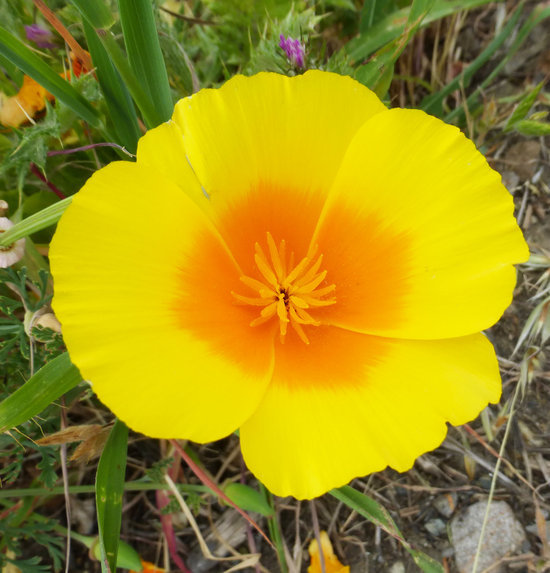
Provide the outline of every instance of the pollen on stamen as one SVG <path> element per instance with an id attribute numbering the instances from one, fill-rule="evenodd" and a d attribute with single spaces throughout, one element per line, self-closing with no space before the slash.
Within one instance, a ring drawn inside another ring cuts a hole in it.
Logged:
<path id="1" fill-rule="evenodd" d="M 258 242 L 256 243 L 254 258 L 260 277 L 255 278 L 244 275 L 240 277 L 241 282 L 255 293 L 249 296 L 231 292 L 239 303 L 262 307 L 258 317 L 251 322 L 250 326 L 254 327 L 272 320 L 279 320 L 279 331 L 281 342 L 285 340 L 289 324 L 304 343 L 309 344 L 309 340 L 304 330 L 303 326 L 318 326 L 322 323 L 309 313 L 313 309 L 333 305 L 337 301 L 333 294 L 336 288 L 334 284 L 323 286 L 327 275 L 327 270 L 320 271 L 323 259 L 322 254 L 315 258 L 317 247 L 311 248 L 306 256 L 294 266 L 294 252 L 287 257 L 285 240 L 281 240 L 278 247 L 269 231 L 267 237 L 267 254 Z"/>

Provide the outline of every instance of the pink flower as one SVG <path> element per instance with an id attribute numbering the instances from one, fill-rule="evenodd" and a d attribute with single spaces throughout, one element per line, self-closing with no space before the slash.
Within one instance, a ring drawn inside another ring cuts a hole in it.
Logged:
<path id="1" fill-rule="evenodd" d="M 287 38 L 281 33 L 279 46 L 283 49 L 290 63 L 295 66 L 299 68 L 305 68 L 305 50 L 303 46 L 298 39 L 294 39 L 290 36 Z"/>

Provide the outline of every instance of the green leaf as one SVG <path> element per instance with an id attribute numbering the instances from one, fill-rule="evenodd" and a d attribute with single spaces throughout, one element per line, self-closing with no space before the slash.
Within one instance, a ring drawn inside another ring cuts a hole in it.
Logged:
<path id="1" fill-rule="evenodd" d="M 122 502 L 124 490 L 127 449 L 128 428 L 123 422 L 117 420 L 110 434 L 99 462 L 96 477 L 96 500 L 100 546 L 102 571 L 115 572 L 116 566 L 122 516 Z"/>
<path id="2" fill-rule="evenodd" d="M 56 469 L 58 461 L 57 460 L 53 448 L 43 446 L 38 448 L 42 458 L 36 466 L 41 471 L 39 479 L 47 488 L 53 487 L 57 481 L 57 474 Z"/>
<path id="3" fill-rule="evenodd" d="M 274 514 L 274 510 L 267 502 L 262 494 L 251 487 L 244 484 L 236 483 L 230 483 L 224 488 L 224 492 L 229 498 L 233 502 L 242 509 L 246 511 L 250 511 L 258 513 L 266 517 L 272 517 Z"/>
<path id="4" fill-rule="evenodd" d="M 361 34 L 365 34 L 370 29 L 384 19 L 400 9 L 399 4 L 394 0 L 366 0 L 362 9 L 359 29 Z"/>
<path id="5" fill-rule="evenodd" d="M 94 38 L 90 39 L 92 29 L 94 30 L 112 64 L 120 75 L 123 85 L 129 92 L 143 116 L 145 122 L 150 129 L 165 121 L 162 115 L 156 107 L 156 103 L 149 96 L 148 90 L 140 82 L 133 71 L 126 56 L 121 49 L 114 36 L 109 30 L 112 25 L 112 16 L 107 20 L 106 15 L 102 16 L 95 13 L 95 4 L 105 5 L 104 0 L 95 0 L 91 3 L 87 0 L 72 0 L 84 19 L 87 23 L 87 40 L 94 45 Z M 103 12 L 104 8 L 99 8 L 99 12 Z M 106 26 L 100 26 L 103 22 Z M 110 79 L 114 81 L 112 74 Z"/>
<path id="6" fill-rule="evenodd" d="M 513 128 L 517 131 L 523 135 L 532 136 L 543 136 L 550 135 L 550 123 L 546 122 L 541 122 L 533 120 L 521 120 L 514 123 Z"/>
<path id="7" fill-rule="evenodd" d="M 331 490 L 330 493 L 334 497 L 376 525 L 380 527 L 393 536 L 402 539 L 401 533 L 387 510 L 373 499 L 349 486 L 344 486 L 338 489 Z"/>
<path id="8" fill-rule="evenodd" d="M 382 100 L 389 89 L 393 78 L 395 58 L 391 52 L 387 52 L 378 56 L 374 56 L 367 64 L 359 67 L 356 71 L 354 76 L 356 80 L 375 92 Z"/>
<path id="9" fill-rule="evenodd" d="M 170 120 L 173 109 L 173 104 L 164 60 L 160 48 L 157 29 L 151 0 L 118 0 L 120 17 L 128 59 L 131 67 L 140 84 L 154 103 L 162 122 Z"/>
<path id="10" fill-rule="evenodd" d="M 51 93 L 60 101 L 72 110 L 80 117 L 94 127 L 100 127 L 101 122 L 98 113 L 81 94 L 77 92 L 71 84 L 62 78 L 24 44 L 0 26 L 0 53 L 25 73 L 36 81 Z"/>
<path id="11" fill-rule="evenodd" d="M 542 111 L 535 112 L 530 115 L 529 119 L 535 121 L 540 121 L 546 119 L 550 113 L 550 111 L 540 110 Z"/>
<path id="12" fill-rule="evenodd" d="M 68 353 L 66 353 L 59 356 L 44 366 L 21 387 L 0 404 L 0 433 L 20 424 L 37 415 L 58 398 L 81 382 L 82 378 L 77 368 L 71 362 Z"/>
<path id="13" fill-rule="evenodd" d="M 107 3 L 102 0 L 71 0 L 73 3 L 84 17 L 91 27 L 96 28 L 109 29 L 116 22 L 112 11 Z"/>
<path id="14" fill-rule="evenodd" d="M 16 169 L 18 180 L 23 181 L 29 171 L 31 162 L 39 168 L 43 170 L 46 164 L 49 138 L 59 138 L 61 126 L 58 121 L 55 109 L 46 102 L 47 112 L 46 117 L 41 121 L 31 126 L 16 131 L 18 141 L 13 146 L 13 150 L 5 156 L 0 169 L 0 174 L 11 169 Z"/>
<path id="15" fill-rule="evenodd" d="M 514 128 L 514 124 L 520 120 L 524 120 L 534 103 L 540 91 L 544 84 L 543 80 L 532 90 L 525 96 L 520 101 L 509 118 L 504 129 L 505 132 L 510 131 Z"/>
<path id="16" fill-rule="evenodd" d="M 100 87 L 103 93 L 110 117 L 119 140 L 120 144 L 127 148 L 131 153 L 135 153 L 137 148 L 137 142 L 141 135 L 135 107 L 127 88 L 94 30 L 84 18 L 83 25 L 89 51 L 93 62 Z"/>
<path id="17" fill-rule="evenodd" d="M 128 569 L 138 572 L 143 571 L 143 566 L 139 555 L 133 547 L 119 539 L 116 565 L 117 568 Z M 96 559 L 101 560 L 101 551 L 100 544 L 99 542 L 92 545 L 92 551 Z"/>
<path id="18" fill-rule="evenodd" d="M 61 217 L 64 212 L 71 202 L 71 197 L 61 200 L 37 213 L 34 214 L 16 224 L 11 228 L 0 235 L 0 246 L 7 246 L 19 239 L 34 233 L 56 223 Z"/>
<path id="19" fill-rule="evenodd" d="M 116 68 L 120 74 L 134 101 L 142 113 L 145 122 L 149 128 L 155 127 L 165 121 L 163 115 L 159 113 L 155 103 L 149 96 L 144 86 L 142 86 L 133 71 L 126 57 L 121 49 L 112 33 L 103 29 L 99 29 L 95 31 Z"/>
<path id="20" fill-rule="evenodd" d="M 331 495 L 376 525 L 401 542 L 403 546 L 409 553 L 412 557 L 417 565 L 426 573 L 444 573 L 443 566 L 427 555 L 420 551 L 412 548 L 410 544 L 406 541 L 387 510 L 379 504 L 373 499 L 349 486 L 346 486 L 329 491 Z"/>
<path id="21" fill-rule="evenodd" d="M 409 552 L 415 562 L 422 571 L 426 573 L 444 573 L 445 570 L 441 564 L 429 556 L 422 552 L 417 550 L 410 550 Z"/>

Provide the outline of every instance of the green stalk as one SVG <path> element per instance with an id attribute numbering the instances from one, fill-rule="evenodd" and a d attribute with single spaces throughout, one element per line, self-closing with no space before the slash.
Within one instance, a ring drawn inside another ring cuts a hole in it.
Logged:
<path id="1" fill-rule="evenodd" d="M 63 485 L 50 488 L 43 487 L 10 489 L 4 488 L 0 489 L 0 499 L 7 498 L 36 497 L 46 497 L 59 495 L 63 495 L 65 491 Z M 165 483 L 156 483 L 148 482 L 133 481 L 124 483 L 124 491 L 145 491 L 168 490 L 169 486 Z M 188 484 L 176 484 L 177 488 L 183 492 L 190 493 L 212 493 L 208 486 Z M 69 493 L 73 495 L 82 494 L 90 494 L 94 493 L 96 489 L 94 485 L 73 485 L 68 487 Z"/>
<path id="2" fill-rule="evenodd" d="M 173 109 L 173 105 L 166 67 L 160 47 L 155 19 L 151 0 L 118 0 L 120 18 L 128 59 L 133 72 L 141 85 L 154 103 L 162 122 L 170 120 Z"/>
<path id="3" fill-rule="evenodd" d="M 72 197 L 68 197 L 53 204 L 17 223 L 11 228 L 0 234 L 0 246 L 8 246 L 19 239 L 27 236 L 57 223 L 61 216 L 69 205 Z"/>
<path id="4" fill-rule="evenodd" d="M 282 573 L 288 573 L 288 567 L 286 561 L 282 536 L 273 497 L 270 491 L 260 482 L 259 485 L 266 502 L 273 509 L 273 515 L 267 518 L 267 520 L 270 538 L 275 546 L 281 572 Z"/>

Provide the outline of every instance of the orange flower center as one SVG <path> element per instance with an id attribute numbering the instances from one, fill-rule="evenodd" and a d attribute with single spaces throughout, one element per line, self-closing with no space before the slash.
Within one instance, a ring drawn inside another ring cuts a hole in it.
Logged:
<path id="1" fill-rule="evenodd" d="M 304 343 L 310 344 L 303 328 L 304 325 L 318 326 L 322 324 L 312 316 L 309 310 L 335 304 L 336 300 L 334 296 L 326 297 L 335 290 L 335 285 L 321 286 L 327 275 L 327 270 L 320 271 L 323 255 L 315 258 L 317 246 L 310 249 L 307 255 L 295 264 L 293 252 L 287 259 L 285 240 L 281 241 L 278 248 L 269 231 L 267 235 L 268 257 L 258 242 L 255 245 L 255 262 L 261 276 L 260 280 L 244 275 L 240 277 L 241 281 L 255 292 L 257 296 L 244 296 L 234 292 L 231 294 L 241 303 L 261 307 L 260 315 L 249 324 L 254 327 L 273 319 L 279 320 L 280 342 L 284 342 L 289 323 Z"/>

